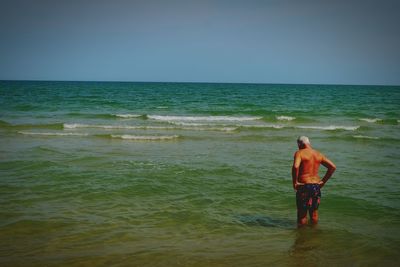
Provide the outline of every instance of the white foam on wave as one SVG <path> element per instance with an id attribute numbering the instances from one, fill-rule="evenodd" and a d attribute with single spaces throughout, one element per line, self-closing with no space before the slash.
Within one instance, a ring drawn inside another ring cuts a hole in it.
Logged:
<path id="1" fill-rule="evenodd" d="M 277 118 L 276 116 L 277 120 L 284 121 L 291 121 L 296 119 L 296 117 L 286 116 L 277 116 Z"/>
<path id="2" fill-rule="evenodd" d="M 300 125 L 296 126 L 292 126 L 276 124 L 261 124 L 257 125 L 240 125 L 240 127 L 245 128 L 272 128 L 276 129 L 289 128 L 308 129 L 323 130 L 345 130 L 352 131 L 356 130 L 360 127 L 358 126 L 338 126 L 334 125 L 324 126 L 304 126 Z"/>
<path id="3" fill-rule="evenodd" d="M 181 130 L 204 131 L 235 131 L 238 127 L 216 127 L 211 125 L 193 124 L 187 123 L 187 125 L 183 125 L 171 126 L 140 126 L 118 125 L 101 125 L 79 124 L 64 124 L 65 129 L 88 128 L 97 128 L 109 130 L 117 129 L 136 130 Z M 208 126 L 206 127 L 198 127 L 200 126 Z"/>
<path id="4" fill-rule="evenodd" d="M 51 136 L 87 136 L 90 134 L 84 133 L 65 133 L 53 132 L 55 133 L 49 132 L 27 132 L 22 131 L 18 132 L 18 133 L 26 135 L 34 135 Z"/>
<path id="5" fill-rule="evenodd" d="M 123 125 L 102 125 L 80 124 L 64 124 L 64 129 L 89 128 L 96 128 L 108 130 L 122 129 L 125 130 L 177 130 L 200 131 L 216 131 L 231 132 L 235 131 L 239 129 L 273 129 L 292 128 L 303 129 L 326 130 L 340 130 L 353 131 L 357 130 L 361 126 L 346 126 L 330 125 L 326 126 L 310 125 L 296 125 L 288 126 L 290 125 L 272 124 L 225 124 L 205 123 L 201 123 L 181 122 L 171 121 L 172 126 L 156 126 L 148 125 L 150 126 L 142 125 L 137 126 Z M 78 135 L 80 133 L 75 133 Z"/>
<path id="6" fill-rule="evenodd" d="M 380 138 L 378 137 L 367 136 L 361 135 L 355 135 L 352 137 L 362 139 L 375 139 L 375 140 Z"/>
<path id="7" fill-rule="evenodd" d="M 159 130 L 166 129 L 175 129 L 175 127 L 157 126 L 139 126 L 119 125 L 102 125 L 84 124 L 64 124 L 64 128 L 67 129 L 86 128 L 92 128 L 111 129 L 134 129 L 132 130 L 139 129 L 161 129 Z"/>
<path id="8" fill-rule="evenodd" d="M 207 131 L 222 131 L 229 132 L 234 131 L 238 129 L 238 127 L 184 127 L 180 129 L 189 130 Z"/>
<path id="9" fill-rule="evenodd" d="M 146 116 L 150 119 L 169 122 L 174 121 L 249 121 L 262 119 L 262 117 L 256 116 L 242 116 L 238 117 L 232 116 L 173 116 L 153 115 Z"/>
<path id="10" fill-rule="evenodd" d="M 375 123 L 379 121 L 382 121 L 382 119 L 378 118 L 361 118 L 358 120 L 365 121 L 371 123 Z"/>
<path id="11" fill-rule="evenodd" d="M 198 123 L 188 122 L 182 122 L 172 121 L 168 121 L 168 123 L 180 126 L 187 126 L 191 127 L 202 126 L 215 126 L 215 124 Z M 218 124 L 221 126 L 228 126 L 225 124 Z"/>
<path id="12" fill-rule="evenodd" d="M 135 114 L 115 114 L 116 117 L 125 118 L 138 118 L 142 116 L 143 115 Z"/>
<path id="13" fill-rule="evenodd" d="M 175 122 L 171 121 L 170 123 L 176 125 L 184 126 L 197 127 L 208 127 L 212 128 L 216 126 L 217 126 L 228 129 L 229 130 L 236 130 L 239 128 L 256 128 L 260 129 L 265 128 L 265 129 L 270 128 L 279 129 L 284 128 L 287 126 L 276 124 L 226 124 L 214 124 L 200 123 L 180 122 Z"/>
<path id="14" fill-rule="evenodd" d="M 79 128 L 83 128 L 84 125 L 82 124 L 63 124 L 63 128 L 66 129 L 72 129 Z"/>
<path id="15" fill-rule="evenodd" d="M 172 121 L 169 123 L 176 125 L 185 126 L 189 126 L 196 127 L 194 126 L 207 127 L 217 126 L 224 127 L 233 127 L 237 129 L 238 128 L 251 128 L 255 129 L 256 128 L 260 129 L 265 128 L 265 129 L 272 128 L 276 129 L 289 128 L 309 129 L 322 130 L 343 130 L 352 131 L 356 130 L 361 126 L 343 126 L 333 125 L 323 126 L 303 125 L 293 126 L 277 124 L 232 124 L 212 124 L 202 123 L 180 122 L 176 122 Z"/>
<path id="16" fill-rule="evenodd" d="M 281 129 L 286 127 L 284 125 L 268 124 L 264 124 L 262 125 L 240 125 L 240 127 L 245 128 L 256 128 L 261 129 L 265 128 L 266 129 L 268 128 Z"/>
<path id="17" fill-rule="evenodd" d="M 342 130 L 353 131 L 357 130 L 360 126 L 342 126 L 330 125 L 328 126 L 295 126 L 295 128 L 304 129 L 308 129 L 325 130 Z"/>
<path id="18" fill-rule="evenodd" d="M 126 140 L 130 140 L 147 141 L 158 141 L 167 140 L 171 140 L 179 138 L 179 135 L 161 136 L 148 136 L 130 135 L 111 135 L 112 138 L 117 138 Z"/>

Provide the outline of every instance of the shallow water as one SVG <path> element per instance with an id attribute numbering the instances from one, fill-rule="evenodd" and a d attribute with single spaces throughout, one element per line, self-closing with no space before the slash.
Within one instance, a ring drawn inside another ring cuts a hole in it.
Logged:
<path id="1" fill-rule="evenodd" d="M 400 87 L 285 85 L 150 83 L 10 82 L 0 82 L 0 201 L 2 209 L 0 215 L 0 262 L 2 266 L 85 265 L 147 266 L 263 266 L 274 265 L 295 266 L 316 265 L 371 266 L 382 265 L 395 266 L 400 259 L 397 252 L 400 245 L 400 189 L 398 164 L 400 157 Z M 320 225 L 316 228 L 296 229 L 294 192 L 291 187 L 291 165 L 298 135 L 308 135 L 314 147 L 327 155 L 338 166 L 338 170 L 323 190 L 320 212 Z"/>

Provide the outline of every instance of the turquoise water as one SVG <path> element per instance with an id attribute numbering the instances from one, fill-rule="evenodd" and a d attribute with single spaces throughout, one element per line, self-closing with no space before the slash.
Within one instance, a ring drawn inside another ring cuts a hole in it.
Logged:
<path id="1" fill-rule="evenodd" d="M 400 87 L 353 86 L 171 83 L 54 82 L 12 82 L 2 81 L 0 87 L 0 266 L 219 266 L 377 266 L 396 266 L 400 258 L 400 189 L 398 164 L 400 159 Z M 297 229 L 294 193 L 291 184 L 291 165 L 298 135 L 307 135 L 315 148 L 327 155 L 339 168 L 323 190 L 320 211 L 320 223 L 317 228 Z"/>

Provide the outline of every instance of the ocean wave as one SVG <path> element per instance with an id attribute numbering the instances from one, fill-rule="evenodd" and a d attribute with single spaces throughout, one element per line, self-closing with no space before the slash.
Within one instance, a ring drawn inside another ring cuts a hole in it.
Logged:
<path id="1" fill-rule="evenodd" d="M 139 118 L 144 116 L 145 115 L 135 114 L 113 114 L 117 117 L 122 118 Z"/>
<path id="2" fill-rule="evenodd" d="M 239 127 L 217 127 L 213 126 L 205 127 L 197 127 L 202 125 L 195 124 L 197 125 L 177 126 L 143 126 L 145 125 L 140 126 L 118 125 L 102 125 L 80 124 L 64 124 L 64 128 L 66 129 L 87 128 L 96 128 L 112 130 L 115 129 L 138 130 L 181 130 L 204 131 L 234 131 Z"/>
<path id="3" fill-rule="evenodd" d="M 270 124 L 268 124 L 263 125 L 240 125 L 240 128 L 249 129 L 266 129 L 270 128 L 277 129 L 288 128 L 283 125 Z"/>
<path id="4" fill-rule="evenodd" d="M 160 129 L 158 130 L 165 129 L 175 129 L 175 127 L 157 126 L 139 126 L 119 125 L 102 125 L 86 124 L 82 124 L 76 123 L 78 124 L 64 124 L 64 129 L 68 129 L 85 128 L 91 128 L 110 129 L 129 129 L 134 130 L 153 129 Z"/>
<path id="5" fill-rule="evenodd" d="M 240 125 L 220 124 L 215 124 L 199 123 L 195 123 L 175 122 L 169 122 L 172 124 L 179 126 L 178 129 L 193 130 L 203 130 L 205 131 L 209 130 L 214 131 L 233 131 L 237 130 L 240 126 Z"/>
<path id="6" fill-rule="evenodd" d="M 159 141 L 168 140 L 172 140 L 176 139 L 180 137 L 179 135 L 161 136 L 148 136 L 130 135 L 111 135 L 112 138 L 115 138 L 127 140 L 148 141 Z"/>
<path id="7" fill-rule="evenodd" d="M 355 135 L 352 137 L 360 139 L 372 139 L 376 140 L 381 138 L 378 137 L 367 136 L 361 135 Z"/>
<path id="8" fill-rule="evenodd" d="M 291 121 L 296 119 L 296 117 L 286 116 L 277 116 L 276 119 L 280 121 Z"/>
<path id="9" fill-rule="evenodd" d="M 216 124 L 197 123 L 187 122 L 168 121 L 168 123 L 175 125 L 182 126 L 194 127 L 203 126 L 207 126 L 205 127 L 212 126 L 216 126 Z M 227 126 L 227 124 L 217 124 L 220 126 Z"/>
<path id="10" fill-rule="evenodd" d="M 31 132 L 19 131 L 18 133 L 25 135 L 34 135 L 51 136 L 87 136 L 90 134 L 84 133 L 68 133 L 50 132 Z"/>
<path id="11" fill-rule="evenodd" d="M 296 125 L 298 126 L 291 125 L 269 124 L 265 124 L 263 125 L 242 125 L 238 126 L 241 128 L 254 129 L 261 129 L 265 128 L 266 129 L 270 128 L 277 129 L 283 129 L 283 128 L 287 129 L 291 128 L 304 129 L 327 130 L 345 130 L 352 131 L 356 130 L 361 126 L 338 126 L 334 125 L 324 126 L 317 126 L 309 125 L 311 126 L 303 125 Z"/>
<path id="12" fill-rule="evenodd" d="M 185 126 L 210 127 L 214 126 L 227 127 L 234 127 L 242 129 L 267 129 L 271 128 L 275 129 L 290 128 L 306 129 L 325 130 L 341 130 L 354 131 L 360 128 L 360 126 L 346 126 L 330 125 L 326 126 L 310 125 L 294 125 L 272 124 L 214 124 L 200 123 L 180 122 L 176 122 L 172 121 L 169 123 L 176 125 Z"/>
<path id="13" fill-rule="evenodd" d="M 86 118 L 88 118 L 93 119 L 91 118 L 98 119 L 115 119 L 116 115 L 115 114 L 103 113 L 86 113 L 74 112 L 73 112 L 65 114 L 71 117 Z"/>
<path id="14" fill-rule="evenodd" d="M 263 118 L 259 116 L 237 116 L 239 117 L 233 116 L 174 116 L 154 115 L 148 115 L 147 117 L 154 120 L 171 122 L 172 121 L 248 121 L 259 120 Z"/>
<path id="15" fill-rule="evenodd" d="M 256 124 L 252 125 L 232 124 L 219 124 L 201 123 L 183 122 L 169 121 L 171 124 L 179 126 L 183 126 L 183 128 L 188 127 L 191 129 L 197 129 L 195 128 L 202 129 L 218 129 L 224 131 L 234 131 L 240 128 L 255 128 L 259 129 L 264 128 L 274 128 L 279 129 L 285 127 L 282 125 L 269 125 L 263 124 L 265 125 Z"/>
<path id="16" fill-rule="evenodd" d="M 365 121 L 371 123 L 375 123 L 383 120 L 379 118 L 361 118 L 358 120 Z"/>
<path id="17" fill-rule="evenodd" d="M 274 124 L 270 124 L 266 125 L 240 125 L 241 128 L 250 128 L 256 129 L 269 128 L 278 129 L 289 128 L 306 129 L 325 130 L 332 130 L 330 131 L 337 130 L 343 130 L 352 131 L 356 130 L 360 127 L 358 126 L 338 126 L 334 125 L 324 126 L 311 126 L 301 125 L 293 126 Z"/>
<path id="18" fill-rule="evenodd" d="M 360 128 L 360 126 L 339 126 L 335 125 L 323 126 L 302 126 L 298 125 L 300 126 L 294 126 L 294 128 L 304 129 L 308 129 L 325 130 L 331 130 L 329 131 L 336 130 L 341 130 L 354 131 Z"/>
<path id="19" fill-rule="evenodd" d="M 119 125 L 104 125 L 84 124 L 64 124 L 64 128 L 66 129 L 87 128 L 96 128 L 113 130 L 114 129 L 138 130 L 148 130 L 146 129 L 155 130 L 172 130 L 179 129 L 178 127 L 170 126 L 139 126 Z"/>
<path id="20" fill-rule="evenodd" d="M 71 117 L 87 118 L 102 119 L 106 119 L 125 118 L 141 118 L 145 119 L 146 117 L 146 115 L 136 114 L 123 114 L 99 113 L 86 113 L 73 112 L 65 114 Z"/>
<path id="21" fill-rule="evenodd" d="M 112 130 L 115 129 L 138 130 L 181 130 L 204 131 L 234 131 L 238 129 L 266 129 L 271 128 L 275 129 L 290 128 L 306 129 L 327 130 L 341 130 L 354 131 L 360 128 L 360 126 L 346 126 L 330 125 L 326 126 L 310 125 L 294 125 L 272 124 L 242 124 L 232 123 L 234 124 L 224 123 L 220 124 L 216 123 L 207 123 L 189 122 L 171 121 L 172 126 L 150 125 L 103 125 L 91 124 L 69 123 L 44 124 L 14 125 L 1 121 L 0 127 L 18 129 L 22 130 L 25 129 L 32 129 L 36 128 L 41 129 L 52 129 L 56 130 L 84 128 L 95 128 Z"/>

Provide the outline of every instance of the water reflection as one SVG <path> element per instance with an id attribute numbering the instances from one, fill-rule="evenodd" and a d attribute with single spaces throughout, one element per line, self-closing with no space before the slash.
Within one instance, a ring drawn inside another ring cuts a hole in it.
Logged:
<path id="1" fill-rule="evenodd" d="M 295 266 L 317 266 L 321 264 L 320 260 L 320 254 L 319 252 L 323 245 L 322 231 L 316 227 L 310 227 L 303 227 L 296 230 L 294 243 L 290 249 L 289 252 L 291 259 Z"/>
<path id="2" fill-rule="evenodd" d="M 246 225 L 251 226 L 275 227 L 279 228 L 288 229 L 293 229 L 293 228 L 296 224 L 297 223 L 293 220 L 288 219 L 284 218 L 276 218 L 268 216 L 262 215 L 238 215 L 236 218 L 238 221 Z"/>

